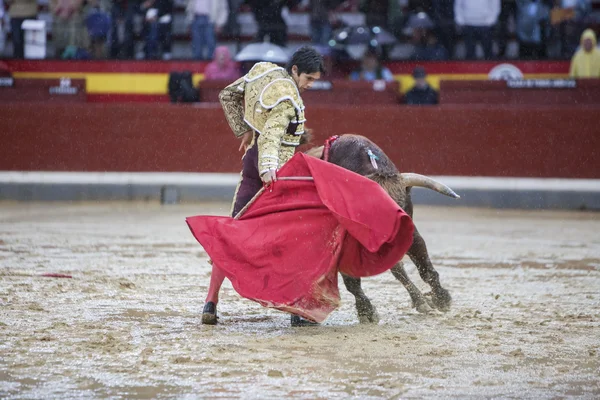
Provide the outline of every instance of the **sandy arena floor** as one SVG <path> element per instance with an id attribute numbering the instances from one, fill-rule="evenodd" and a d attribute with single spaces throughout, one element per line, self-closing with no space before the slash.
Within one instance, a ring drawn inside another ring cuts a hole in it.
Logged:
<path id="1" fill-rule="evenodd" d="M 160 207 L 154 204 L 4 204 L 0 204 L 0 398 L 186 398 L 300 399 L 375 398 L 600 398 L 600 213 L 539 211 L 535 212 L 423 207 L 417 206 L 415 220 L 430 249 L 430 255 L 454 301 L 451 312 L 424 316 L 411 309 L 408 294 L 390 273 L 364 280 L 363 287 L 381 314 L 380 325 L 358 325 L 352 296 L 342 289 L 342 307 L 322 326 L 314 328 L 290 328 L 288 315 L 240 298 L 227 283 L 220 304 L 221 325 L 214 327 L 200 325 L 200 312 L 210 274 L 206 256 L 185 225 L 184 217 L 199 214 L 226 214 L 228 204 L 202 204 Z M 422 289 L 427 289 L 409 261 L 406 269 Z M 72 280 L 39 276 L 48 272 L 72 274 Z"/>

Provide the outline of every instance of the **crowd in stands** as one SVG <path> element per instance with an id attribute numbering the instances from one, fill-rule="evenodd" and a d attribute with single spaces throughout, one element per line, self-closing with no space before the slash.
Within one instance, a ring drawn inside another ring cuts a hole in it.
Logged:
<path id="1" fill-rule="evenodd" d="M 143 59 L 171 59 L 173 40 L 173 25 L 178 21 L 186 25 L 193 59 L 210 61 L 205 70 L 205 79 L 234 80 L 240 75 L 240 68 L 232 59 L 230 47 L 218 46 L 219 38 L 239 43 L 241 31 L 238 16 L 241 10 L 252 13 L 257 26 L 255 41 L 266 41 L 284 47 L 289 44 L 288 27 L 285 16 L 290 11 L 307 14 L 310 25 L 310 42 L 322 49 L 328 49 L 336 41 L 335 31 L 344 27 L 340 14 L 345 13 L 362 13 L 370 32 L 376 29 L 392 34 L 397 42 L 411 46 L 409 58 L 414 61 L 437 61 L 457 59 L 507 59 L 509 40 L 517 40 L 519 59 L 572 58 L 570 73 L 571 77 L 600 77 L 600 56 L 594 31 L 600 24 L 595 20 L 592 0 L 301 0 L 188 0 L 176 4 L 174 0 L 47 0 L 52 22 L 52 41 L 57 59 L 136 59 L 136 43 L 143 43 Z M 0 0 L 0 56 L 6 44 L 8 30 L 12 39 L 12 57 L 24 59 L 24 42 L 23 21 L 38 18 L 39 0 Z M 357 68 L 349 76 L 352 81 L 393 81 L 394 77 L 381 61 L 389 57 L 391 44 L 367 47 Z M 437 104 L 438 95 L 427 83 L 425 68 L 417 67 L 413 72 L 415 85 L 404 97 L 406 104 Z M 185 20 L 175 19 L 177 6 L 185 13 Z M 462 43 L 462 55 L 456 48 Z M 141 30 L 135 19 L 142 21 Z"/>
<path id="2" fill-rule="evenodd" d="M 362 13 L 368 26 L 376 26 L 394 35 L 398 42 L 411 46 L 410 59 L 423 61 L 457 59 L 499 59 L 507 57 L 509 41 L 517 40 L 519 59 L 571 58 L 579 46 L 579 39 L 584 29 L 600 25 L 592 4 L 600 4 L 594 0 L 326 0 L 184 0 L 180 3 L 175 0 L 47 0 L 52 22 L 52 37 L 55 58 L 96 58 L 131 59 L 136 57 L 136 42 L 143 42 L 143 58 L 148 59 L 169 59 L 172 55 L 174 23 L 185 24 L 193 58 L 201 60 L 212 59 L 219 38 L 239 42 L 240 32 L 238 17 L 240 10 L 252 12 L 258 28 L 255 40 L 267 40 L 282 47 L 288 44 L 288 28 L 285 16 L 289 11 L 307 14 L 310 22 L 310 40 L 315 44 L 327 46 L 333 38 L 334 31 L 343 26 L 342 13 Z M 24 41 L 22 24 L 25 19 L 37 19 L 39 7 L 38 0 L 0 0 L 0 46 L 4 46 L 7 31 L 11 32 L 13 57 L 22 58 Z M 388 57 L 390 46 L 384 46 L 380 50 L 381 57 Z M 186 15 L 185 20 L 175 18 L 178 9 Z M 461 51 L 456 50 L 459 43 L 464 44 Z M 142 19 L 141 25 L 133 22 Z"/>

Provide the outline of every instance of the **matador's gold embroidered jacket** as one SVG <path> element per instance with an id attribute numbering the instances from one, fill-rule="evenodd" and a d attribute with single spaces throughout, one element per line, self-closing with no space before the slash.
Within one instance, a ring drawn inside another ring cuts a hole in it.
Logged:
<path id="1" fill-rule="evenodd" d="M 257 140 L 258 152 L 258 168 L 261 175 L 269 169 L 278 169 L 294 155 L 295 149 L 299 144 L 301 135 L 304 131 L 304 105 L 296 84 L 284 68 L 268 62 L 261 62 L 254 65 L 252 69 L 243 77 L 235 81 L 220 92 L 219 98 L 230 126 L 236 136 L 241 137 L 247 130 L 253 130 L 259 133 Z"/>

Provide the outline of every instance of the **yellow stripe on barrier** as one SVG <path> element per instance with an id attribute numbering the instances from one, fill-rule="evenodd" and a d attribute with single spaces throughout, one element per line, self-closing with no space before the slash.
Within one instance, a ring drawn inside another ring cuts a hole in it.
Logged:
<path id="1" fill-rule="evenodd" d="M 440 80 L 484 80 L 488 79 L 488 74 L 431 74 L 426 77 L 427 82 L 431 85 L 432 88 L 439 91 L 440 85 Z M 415 81 L 411 74 L 399 74 L 395 75 L 395 79 L 399 81 L 400 85 L 401 92 L 405 93 L 414 87 Z"/>
<path id="2" fill-rule="evenodd" d="M 13 77 L 18 78 L 43 79 L 61 78 L 86 79 L 86 93 L 95 94 L 167 94 L 168 74 L 164 73 L 91 73 L 69 72 L 16 72 Z M 203 79 L 203 74 L 193 74 L 193 84 L 196 85 Z"/>
<path id="3" fill-rule="evenodd" d="M 16 72 L 13 77 L 19 78 L 41 79 L 58 78 L 86 79 L 86 89 L 89 94 L 167 94 L 168 73 L 96 73 L 66 72 Z M 440 86 L 440 80 L 488 80 L 488 74 L 430 74 L 426 79 L 434 89 L 439 90 Z M 393 78 L 399 82 L 402 93 L 405 93 L 414 86 L 414 80 L 411 74 L 397 74 Z M 568 74 L 551 74 L 525 74 L 524 79 L 551 79 L 568 78 Z M 193 83 L 196 87 L 204 78 L 204 74 L 193 74 Z"/>

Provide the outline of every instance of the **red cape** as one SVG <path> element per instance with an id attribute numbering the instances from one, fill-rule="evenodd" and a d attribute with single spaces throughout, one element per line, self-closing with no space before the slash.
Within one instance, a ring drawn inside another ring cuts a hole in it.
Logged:
<path id="1" fill-rule="evenodd" d="M 414 226 L 410 218 L 378 184 L 362 176 L 330 163 L 298 153 L 278 171 L 278 177 L 312 176 L 314 181 L 277 181 L 271 190 L 264 191 L 237 220 L 229 217 L 202 216 L 188 217 L 186 221 L 196 239 L 200 242 L 216 266 L 222 269 L 240 295 L 266 306 L 294 313 L 320 323 L 339 305 L 339 293 L 337 287 L 337 270 L 354 277 L 372 276 L 386 271 L 402 258 L 412 244 Z"/>

